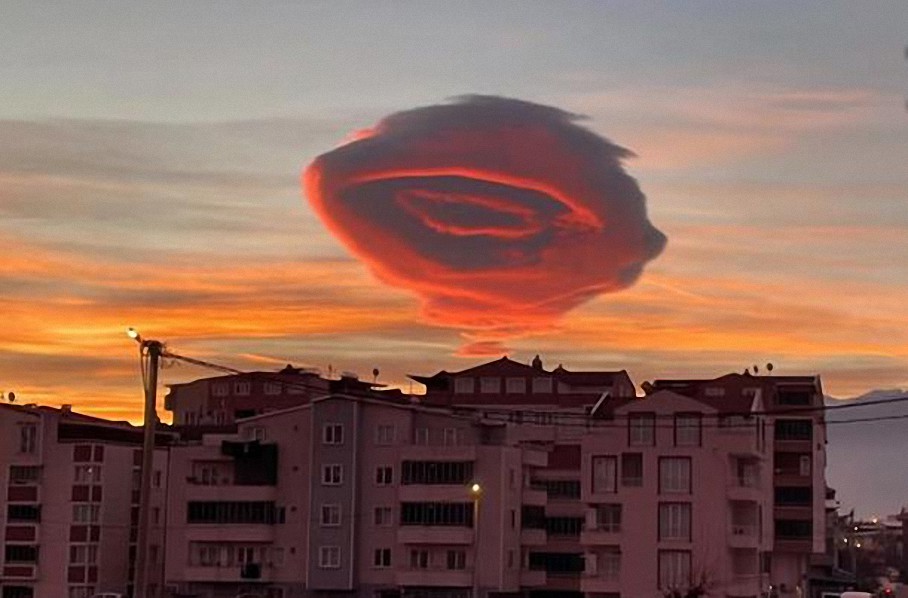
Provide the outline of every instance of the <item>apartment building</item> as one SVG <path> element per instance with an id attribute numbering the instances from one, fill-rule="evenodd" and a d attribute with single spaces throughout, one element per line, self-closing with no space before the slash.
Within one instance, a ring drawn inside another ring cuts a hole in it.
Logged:
<path id="1" fill-rule="evenodd" d="M 827 530 L 825 466 L 826 434 L 822 385 L 818 376 L 795 376 L 755 375 L 745 374 L 731 374 L 710 380 L 658 380 L 648 386 L 649 391 L 668 390 L 708 404 L 717 405 L 759 395 L 765 410 L 773 414 L 766 417 L 767 437 L 771 439 L 765 462 L 766 469 L 772 472 L 772 517 L 767 518 L 772 541 L 771 551 L 764 559 L 764 569 L 769 575 L 770 595 L 783 597 L 817 594 L 831 562 L 826 550 Z"/>
<path id="2" fill-rule="evenodd" d="M 426 386 L 424 404 L 444 406 L 461 411 L 483 413 L 488 417 L 509 422 L 514 428 L 513 434 L 522 441 L 544 447 L 550 453 L 546 467 L 536 471 L 527 482 L 530 488 L 546 494 L 546 505 L 525 503 L 521 520 L 527 540 L 525 562 L 528 569 L 546 574 L 547 583 L 533 592 L 534 596 L 580 596 L 586 551 L 580 540 L 588 508 L 581 499 L 584 485 L 582 447 L 584 438 L 589 431 L 585 425 L 590 413 L 607 400 L 630 401 L 635 395 L 634 385 L 626 371 L 569 371 L 560 365 L 550 371 L 546 369 L 537 355 L 528 366 L 506 357 L 471 368 L 455 372 L 442 371 L 430 376 L 410 376 Z"/>
<path id="3" fill-rule="evenodd" d="M 143 431 L 124 422 L 113 422 L 76 413 L 68 407 L 56 408 L 2 404 L 0 408 L 0 489 L 3 499 L 0 514 L 3 548 L 0 558 L 0 597 L 5 598 L 88 598 L 97 592 L 130 593 L 133 576 Z M 166 449 L 155 454 L 149 586 L 153 596 L 160 595 L 163 570 L 164 520 L 163 514 L 166 474 Z"/>
<path id="4" fill-rule="evenodd" d="M 173 412 L 173 425 L 179 428 L 212 428 L 232 426 L 240 419 L 304 404 L 314 398 L 333 393 L 363 394 L 383 385 L 362 381 L 353 373 L 345 372 L 337 379 L 324 378 L 317 370 L 287 366 L 276 372 L 260 371 L 211 377 L 184 383 L 171 384 L 164 401 L 165 410 Z"/>
<path id="5" fill-rule="evenodd" d="M 528 568 L 530 544 L 544 542 L 545 530 L 522 528 L 523 510 L 530 506 L 545 509 L 547 496 L 529 484 L 548 463 L 548 452 L 541 446 L 521 442 L 513 425 L 420 405 L 409 400 L 331 394 L 294 407 L 240 420 L 236 435 L 205 435 L 201 443 L 172 447 L 167 511 L 166 584 L 174 594 L 232 598 L 239 594 L 285 598 L 320 595 L 444 598 L 465 598 L 470 594 L 514 593 L 547 586 L 546 573 Z"/>

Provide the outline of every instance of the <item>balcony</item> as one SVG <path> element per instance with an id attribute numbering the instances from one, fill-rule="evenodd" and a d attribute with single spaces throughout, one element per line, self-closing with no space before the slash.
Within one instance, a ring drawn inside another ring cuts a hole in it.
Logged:
<path id="1" fill-rule="evenodd" d="M 615 526 L 609 527 L 602 526 L 597 528 L 586 529 L 581 532 L 580 539 L 580 543 L 584 545 L 616 545 L 620 543 L 621 535 L 620 527 Z"/>
<path id="2" fill-rule="evenodd" d="M 774 486 L 795 487 L 805 487 L 812 486 L 813 482 L 813 479 L 811 475 L 801 475 L 799 471 L 781 470 L 776 470 L 773 477 Z"/>
<path id="3" fill-rule="evenodd" d="M 758 476 L 755 475 L 751 476 L 737 476 L 733 477 L 727 489 L 727 496 L 729 500 L 736 501 L 759 501 L 764 496 L 760 487 L 760 481 Z"/>
<path id="4" fill-rule="evenodd" d="M 2 570 L 2 578 L 13 580 L 33 580 L 37 578 L 37 566 L 32 564 L 6 564 Z"/>
<path id="5" fill-rule="evenodd" d="M 400 448 L 400 461 L 476 461 L 476 445 L 407 445 Z"/>
<path id="6" fill-rule="evenodd" d="M 729 547 L 734 548 L 755 549 L 759 547 L 760 539 L 757 526 L 753 524 L 737 524 L 733 523 L 729 528 L 728 543 Z"/>
<path id="7" fill-rule="evenodd" d="M 584 575 L 580 581 L 580 591 L 587 593 L 603 593 L 616 594 L 620 593 L 620 581 L 616 578 L 611 579 L 603 577 L 588 575 Z"/>
<path id="8" fill-rule="evenodd" d="M 802 439 L 778 438 L 778 437 L 774 439 L 773 448 L 776 452 L 810 453 L 812 453 L 813 449 L 813 441 L 809 439 Z"/>
<path id="9" fill-rule="evenodd" d="M 263 524 L 188 524 L 185 528 L 185 537 L 187 541 L 204 542 L 237 542 L 270 543 L 274 541 L 275 526 Z"/>
<path id="10" fill-rule="evenodd" d="M 547 575 L 545 571 L 539 570 L 531 570 L 523 569 L 520 573 L 520 587 L 547 587 Z"/>
<path id="11" fill-rule="evenodd" d="M 467 483 L 461 484 L 402 484 L 398 486 L 398 499 L 402 502 L 456 502 L 465 503 L 472 502 L 474 498 Z"/>
<path id="12" fill-rule="evenodd" d="M 272 486 L 228 485 L 206 485 L 189 483 L 184 488 L 184 496 L 187 501 L 274 501 L 276 496 L 276 487 Z"/>
<path id="13" fill-rule="evenodd" d="M 522 504 L 537 506 L 544 506 L 547 504 L 548 500 L 547 494 L 545 490 L 534 487 L 525 487 L 522 492 L 521 500 Z"/>
<path id="14" fill-rule="evenodd" d="M 773 548 L 775 552 L 811 554 L 813 545 L 811 537 L 780 537 L 776 536 Z"/>
<path id="15" fill-rule="evenodd" d="M 526 528 L 521 530 L 521 545 L 526 546 L 543 546 L 547 544 L 548 538 L 546 530 L 542 529 Z"/>
<path id="16" fill-rule="evenodd" d="M 400 526 L 397 533 L 397 541 L 401 544 L 412 544 L 429 545 L 433 544 L 448 545 L 468 545 L 474 542 L 474 529 L 465 527 L 445 526 L 417 526 Z"/>
<path id="17" fill-rule="evenodd" d="M 813 510 L 811 505 L 783 505 L 775 504 L 773 512 L 775 519 L 794 520 L 802 520 L 813 521 Z"/>
<path id="18" fill-rule="evenodd" d="M 245 583 L 267 583 L 272 580 L 270 567 L 261 566 L 256 570 L 252 568 L 245 569 L 240 564 L 231 566 L 189 566 L 183 569 L 179 581 L 186 582 L 222 582 Z M 258 572 L 258 577 L 254 576 Z"/>
<path id="19" fill-rule="evenodd" d="M 416 569 L 400 570 L 395 573 L 395 580 L 397 585 L 407 587 L 473 587 L 473 569 L 456 570 L 440 569 L 431 569 Z"/>

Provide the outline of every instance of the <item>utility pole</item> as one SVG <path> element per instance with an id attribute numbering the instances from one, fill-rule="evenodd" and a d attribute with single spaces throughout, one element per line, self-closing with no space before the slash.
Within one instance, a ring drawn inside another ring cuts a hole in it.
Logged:
<path id="1" fill-rule="evenodd" d="M 150 502 L 155 446 L 157 415 L 156 411 L 157 389 L 157 380 L 160 358 L 164 351 L 163 344 L 159 341 L 143 339 L 134 329 L 130 328 L 128 335 L 139 343 L 145 399 L 143 424 L 144 428 L 139 509 L 137 527 L 137 541 L 133 598 L 146 598 L 147 592 Z"/>

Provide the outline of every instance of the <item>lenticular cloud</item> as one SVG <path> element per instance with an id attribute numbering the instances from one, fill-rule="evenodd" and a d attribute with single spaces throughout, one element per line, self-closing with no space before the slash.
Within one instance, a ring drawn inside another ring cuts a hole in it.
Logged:
<path id="1" fill-rule="evenodd" d="M 423 300 L 424 313 L 434 323 L 462 329 L 477 341 L 471 353 L 486 345 L 493 352 L 502 339 L 547 329 L 564 313 L 595 296 L 628 287 L 637 280 L 645 263 L 661 253 L 666 237 L 651 225 L 646 215 L 645 196 L 620 162 L 633 154 L 574 123 L 579 117 L 552 107 L 501 97 L 469 96 L 449 104 L 429 106 L 392 114 L 371 129 L 355 134 L 352 141 L 316 158 L 303 172 L 304 193 L 328 228 L 384 282 L 412 291 Z"/>

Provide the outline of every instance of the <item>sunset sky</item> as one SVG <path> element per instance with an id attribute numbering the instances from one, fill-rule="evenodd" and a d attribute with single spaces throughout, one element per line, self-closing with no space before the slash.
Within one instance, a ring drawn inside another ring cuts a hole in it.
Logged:
<path id="1" fill-rule="evenodd" d="M 526 362 L 539 352 L 547 366 L 574 369 L 627 369 L 636 383 L 658 377 L 707 377 L 772 362 L 781 374 L 822 374 L 827 394 L 848 398 L 878 388 L 908 388 L 908 60 L 908 3 L 794 2 L 757 3 L 515 2 L 243 3 L 6 2 L 0 22 L 0 363 L 0 391 L 15 391 L 22 402 L 69 403 L 87 413 L 138 420 L 142 412 L 137 347 L 124 334 L 129 325 L 178 352 L 244 369 L 275 369 L 287 363 L 357 372 L 408 389 L 406 374 L 464 369 L 480 359 L 457 356 L 465 331 L 427 321 L 414 294 L 378 281 L 323 225 L 300 190 L 300 171 L 313 160 L 393 112 L 440 103 L 464 94 L 490 94 L 545 104 L 588 117 L 579 124 L 637 155 L 623 163 L 646 197 L 649 220 L 669 241 L 630 289 L 600 296 L 567 313 L 553 328 L 509 341 L 512 357 Z M 163 384 L 207 376 L 206 370 L 176 364 L 162 371 Z"/>

